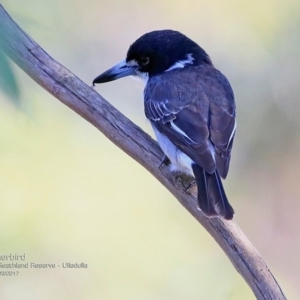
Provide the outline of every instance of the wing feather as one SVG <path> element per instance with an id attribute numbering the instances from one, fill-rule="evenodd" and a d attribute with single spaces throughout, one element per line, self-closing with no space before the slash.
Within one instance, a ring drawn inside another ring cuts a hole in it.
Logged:
<path id="1" fill-rule="evenodd" d="M 208 65 L 202 66 L 193 67 L 175 70 L 171 72 L 167 72 L 162 75 L 150 78 L 145 89 L 145 113 L 152 123 L 158 130 L 169 138 L 181 151 L 185 153 L 194 161 L 211 174 L 217 169 L 221 177 L 225 178 L 228 172 L 233 141 L 236 127 L 235 114 L 235 106 L 233 93 L 229 83 L 225 77 L 217 70 L 213 67 Z"/>

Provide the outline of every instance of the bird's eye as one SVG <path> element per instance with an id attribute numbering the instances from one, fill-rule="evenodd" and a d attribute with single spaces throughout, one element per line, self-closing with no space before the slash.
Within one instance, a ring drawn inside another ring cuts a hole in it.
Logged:
<path id="1" fill-rule="evenodd" d="M 141 60 L 140 59 L 142 65 L 144 66 L 148 65 L 150 59 L 148 58 L 150 57 L 142 57 Z"/>

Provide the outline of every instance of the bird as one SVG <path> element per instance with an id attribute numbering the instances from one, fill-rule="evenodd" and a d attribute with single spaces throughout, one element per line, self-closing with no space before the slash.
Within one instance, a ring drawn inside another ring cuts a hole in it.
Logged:
<path id="1" fill-rule="evenodd" d="M 234 137 L 236 130 L 236 108 L 233 90 L 228 80 L 219 70 L 215 68 L 209 55 L 194 41 L 178 31 L 166 29 L 148 32 L 137 39 L 129 48 L 125 59 L 113 67 L 104 72 L 93 80 L 93 85 L 109 82 L 130 75 L 140 77 L 145 82 L 144 97 L 144 111 L 146 116 L 150 121 L 160 148 L 171 163 L 170 168 L 173 171 L 193 176 L 197 185 L 197 206 L 206 217 L 219 217 L 229 220 L 233 219 L 234 211 L 229 202 L 222 184 L 221 178 L 225 179 L 228 173 Z"/>

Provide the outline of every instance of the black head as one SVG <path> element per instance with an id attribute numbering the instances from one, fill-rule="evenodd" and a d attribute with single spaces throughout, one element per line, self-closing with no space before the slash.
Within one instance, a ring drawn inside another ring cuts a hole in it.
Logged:
<path id="1" fill-rule="evenodd" d="M 171 69 L 182 68 L 190 65 L 211 64 L 210 58 L 202 48 L 189 38 L 177 31 L 169 30 L 162 30 L 158 31 L 153 31 L 145 34 L 135 41 L 130 47 L 127 53 L 126 60 L 105 72 L 96 78 L 93 82 L 93 84 L 111 81 L 125 76 L 134 75 L 144 78 L 146 78 L 160 74 Z"/>
<path id="2" fill-rule="evenodd" d="M 141 72 L 147 72 L 151 76 L 159 74 L 164 72 L 178 62 L 186 62 L 187 64 L 196 65 L 203 63 L 211 63 L 210 59 L 203 49 L 193 41 L 184 35 L 177 31 L 169 30 L 160 30 L 147 33 L 142 36 L 131 45 L 127 53 L 126 62 L 137 61 Z"/>

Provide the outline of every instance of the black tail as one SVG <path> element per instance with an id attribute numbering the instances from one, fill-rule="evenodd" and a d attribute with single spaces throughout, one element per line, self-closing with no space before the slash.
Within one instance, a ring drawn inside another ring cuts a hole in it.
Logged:
<path id="1" fill-rule="evenodd" d="M 198 191 L 198 195 L 197 199 L 199 208 L 203 211 L 203 213 L 209 217 L 218 215 L 223 217 L 229 220 L 233 218 L 234 211 L 230 204 L 226 196 L 220 177 L 216 171 L 212 174 L 207 173 L 203 168 L 196 164 L 193 164 L 192 167 L 195 177 L 197 183 Z"/>

